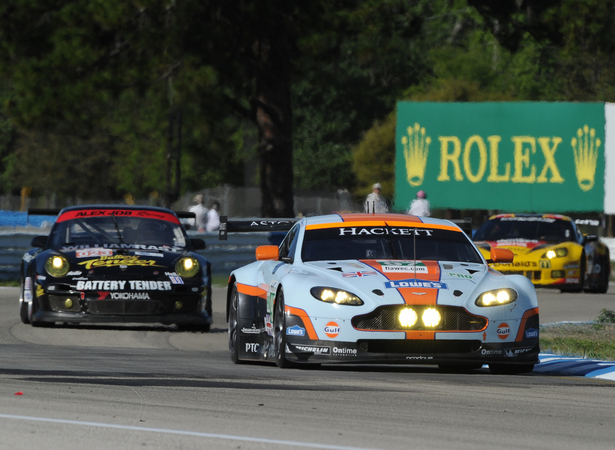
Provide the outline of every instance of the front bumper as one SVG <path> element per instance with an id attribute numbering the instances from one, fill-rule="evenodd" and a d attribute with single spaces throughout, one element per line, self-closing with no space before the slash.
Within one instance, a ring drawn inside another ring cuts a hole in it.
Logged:
<path id="1" fill-rule="evenodd" d="M 160 323 L 166 325 L 176 324 L 179 325 L 190 325 L 207 326 L 212 323 L 212 319 L 205 311 L 189 313 L 181 313 L 158 315 L 94 315 L 86 313 L 72 313 L 38 310 L 32 317 L 33 323 L 51 323 L 60 322 L 69 324 L 90 323 L 145 323 L 149 324 Z"/>
<path id="2" fill-rule="evenodd" d="M 287 336 L 287 347 L 285 356 L 287 360 L 299 363 L 333 363 L 337 364 L 350 363 L 354 364 L 363 363 L 410 364 L 457 364 L 478 363 L 535 364 L 539 363 L 538 355 L 540 350 L 538 339 L 530 339 L 522 342 L 498 343 L 483 343 L 478 340 L 434 340 L 430 341 L 410 340 L 364 340 L 357 343 L 319 340 L 306 342 Z"/>
<path id="3" fill-rule="evenodd" d="M 556 264 L 555 263 L 546 268 L 540 268 L 539 262 L 533 262 L 533 266 L 529 267 L 519 268 L 508 267 L 504 265 L 500 265 L 496 269 L 505 275 L 522 275 L 526 277 L 537 287 L 552 287 L 561 288 L 561 287 L 578 285 L 581 279 L 580 266 L 578 263 Z"/>
<path id="4" fill-rule="evenodd" d="M 32 316 L 32 323 L 46 323 L 59 322 L 75 324 L 80 323 L 151 323 L 206 326 L 212 324 L 212 319 L 207 310 L 207 291 L 188 293 L 167 292 L 163 294 L 156 292 L 118 292 L 111 295 L 107 292 L 83 292 L 70 290 L 62 292 L 53 290 L 53 293 L 46 293 L 41 296 L 37 297 L 37 310 Z"/>

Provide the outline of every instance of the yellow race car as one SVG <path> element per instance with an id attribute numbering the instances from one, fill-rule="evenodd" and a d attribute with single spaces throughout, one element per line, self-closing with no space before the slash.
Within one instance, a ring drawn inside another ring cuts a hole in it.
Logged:
<path id="1" fill-rule="evenodd" d="M 500 214 L 492 217 L 478 229 L 473 238 L 477 247 L 489 262 L 491 248 L 508 248 L 515 254 L 514 262 L 504 264 L 490 263 L 490 266 L 504 274 L 521 274 L 530 279 L 535 286 L 558 288 L 562 291 L 582 291 L 604 293 L 608 290 L 611 267 L 609 249 L 595 234 L 583 234 L 570 217 L 552 214 Z"/>

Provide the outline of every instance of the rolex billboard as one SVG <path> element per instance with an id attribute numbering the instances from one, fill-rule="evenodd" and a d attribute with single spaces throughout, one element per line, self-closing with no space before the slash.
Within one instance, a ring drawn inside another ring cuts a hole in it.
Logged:
<path id="1" fill-rule="evenodd" d="M 404 211 L 420 189 L 426 192 L 432 208 L 477 209 L 490 209 L 511 212 L 553 212 L 602 211 L 604 207 L 604 177 L 605 103 L 557 103 L 535 102 L 446 103 L 399 102 L 397 114 L 396 145 L 396 181 L 395 208 Z"/>

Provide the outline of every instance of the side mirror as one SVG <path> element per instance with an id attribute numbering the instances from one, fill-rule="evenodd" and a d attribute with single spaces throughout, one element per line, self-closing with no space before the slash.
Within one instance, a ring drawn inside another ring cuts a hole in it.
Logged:
<path id="1" fill-rule="evenodd" d="M 48 238 L 48 236 L 37 236 L 32 239 L 31 244 L 32 247 L 44 248 L 46 245 Z"/>
<path id="2" fill-rule="evenodd" d="M 206 244 L 204 240 L 199 238 L 192 238 L 191 237 L 190 242 L 194 250 L 202 250 L 206 249 Z"/>
<path id="3" fill-rule="evenodd" d="M 584 235 L 584 237 L 583 242 L 585 243 L 597 241 L 599 239 L 598 235 L 594 234 L 586 234 L 588 235 Z"/>
<path id="4" fill-rule="evenodd" d="M 509 263 L 513 262 L 514 258 L 514 254 L 511 250 L 503 248 L 491 248 L 490 254 L 491 256 L 491 262 L 496 263 Z"/>
<path id="5" fill-rule="evenodd" d="M 279 250 L 278 246 L 272 245 L 263 245 L 256 248 L 256 260 L 260 261 L 265 260 L 279 260 Z"/>

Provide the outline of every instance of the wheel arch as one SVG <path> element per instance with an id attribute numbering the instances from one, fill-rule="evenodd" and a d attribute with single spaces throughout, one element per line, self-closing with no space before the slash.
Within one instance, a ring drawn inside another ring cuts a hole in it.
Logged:
<path id="1" fill-rule="evenodd" d="M 236 283 L 236 279 L 234 275 L 231 274 L 229 278 L 227 289 L 226 302 L 226 307 L 225 318 L 227 323 L 229 320 L 230 306 L 232 293 L 232 289 L 235 283 Z"/>

